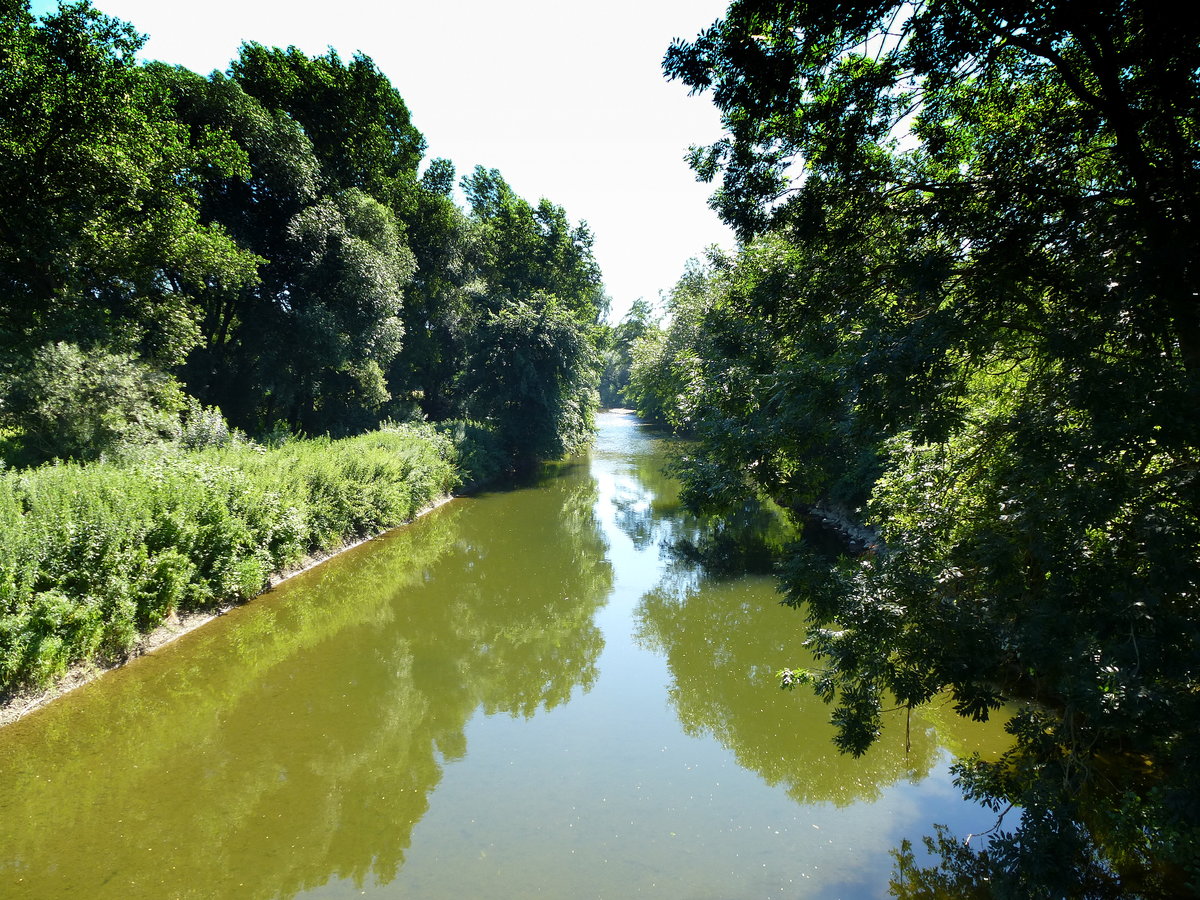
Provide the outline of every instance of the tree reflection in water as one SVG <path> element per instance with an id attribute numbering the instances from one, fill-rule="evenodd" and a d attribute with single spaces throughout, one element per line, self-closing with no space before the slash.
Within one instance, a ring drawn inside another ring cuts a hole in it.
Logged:
<path id="1" fill-rule="evenodd" d="M 680 546 L 711 547 L 714 526 L 687 512 L 680 504 L 677 483 L 663 473 L 661 455 L 638 457 L 614 500 L 616 525 L 642 550 L 657 544 L 665 559 L 660 584 L 642 598 L 636 613 L 638 643 L 665 656 L 671 677 L 670 700 L 685 731 L 692 736 L 711 735 L 734 754 L 737 762 L 803 804 L 831 802 L 839 806 L 878 798 L 886 788 L 902 780 L 917 782 L 926 778 L 946 748 L 962 753 L 1006 746 L 999 717 L 985 727 L 946 713 L 938 703 L 914 711 L 909 721 L 903 709 L 885 715 L 884 734 L 868 753 L 857 760 L 841 754 L 834 747 L 830 709 L 806 690 L 781 691 L 777 672 L 786 666 L 816 665 L 803 644 L 804 616 L 780 604 L 773 579 L 760 576 L 731 577 L 727 564 L 718 573 L 701 565 L 695 554 L 679 553 Z M 726 564 L 738 554 L 726 554 L 721 561 Z"/>
<path id="2" fill-rule="evenodd" d="M 1000 734 L 946 715 L 949 729 L 936 722 L 938 707 L 913 715 L 912 752 L 905 754 L 903 713 L 890 715 L 888 735 L 861 761 L 839 756 L 832 747 L 827 708 L 805 691 L 780 692 L 773 671 L 800 660 L 802 616 L 782 606 L 768 577 L 716 578 L 658 546 L 696 534 L 700 524 L 680 512 L 674 484 L 661 471 L 661 448 L 630 420 L 605 427 L 589 472 L 578 462 L 551 467 L 541 484 L 456 503 L 312 571 L 215 623 L 0 732 L 0 883 L 6 898 L 276 897 L 410 891 L 432 896 L 526 896 L 532 880 L 554 895 L 628 895 L 667 883 L 690 895 L 757 896 L 802 884 L 826 897 L 872 895 L 843 883 L 851 876 L 884 884 L 890 817 L 919 815 L 904 792 L 886 789 L 929 773 L 948 742 L 958 754 Z M 815 821 L 808 804 L 831 808 L 881 796 L 881 802 Z M 768 844 L 760 840 L 760 814 L 775 822 Z M 628 641 L 632 604 L 638 641 L 647 654 Z M 622 574 L 615 587 L 607 538 Z M 661 700 L 664 661 L 671 708 Z M 450 778 L 446 762 L 467 757 Z M 604 536 L 609 512 L 620 526 Z"/>
<path id="3" fill-rule="evenodd" d="M 930 723 L 916 713 L 911 726 L 911 750 L 906 753 L 903 713 L 892 715 L 885 736 L 862 758 L 854 760 L 836 752 L 828 708 L 809 694 L 780 690 L 776 670 L 803 655 L 800 618 L 792 611 L 779 607 L 771 584 L 764 579 L 721 580 L 700 578 L 665 583 L 644 598 L 638 610 L 638 640 L 665 655 L 671 675 L 670 698 L 685 731 L 694 737 L 709 733 L 733 752 L 739 764 L 759 774 L 769 785 L 780 785 L 799 803 L 831 802 L 841 806 L 861 800 L 876 800 L 883 789 L 901 779 L 918 781 L 926 777 L 939 755 L 939 740 Z"/>
<path id="4" fill-rule="evenodd" d="M 7 728 L 0 736 L 0 880 L 14 897 L 288 897 L 338 878 L 359 885 L 391 882 L 403 866 L 414 826 L 425 813 L 446 761 L 465 755 L 465 727 L 477 709 L 527 717 L 593 685 L 603 639 L 592 618 L 612 587 L 603 538 L 594 519 L 595 484 L 575 478 L 451 505 L 285 584 L 270 595 Z"/>

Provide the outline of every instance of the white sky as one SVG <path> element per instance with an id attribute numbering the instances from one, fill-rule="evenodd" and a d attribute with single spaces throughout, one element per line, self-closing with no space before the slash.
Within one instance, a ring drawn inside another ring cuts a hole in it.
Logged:
<path id="1" fill-rule="evenodd" d="M 701 255 L 708 244 L 734 245 L 732 235 L 705 204 L 713 186 L 698 183 L 682 158 L 691 143 L 712 143 L 720 134 L 718 116 L 706 96 L 689 97 L 683 84 L 665 82 L 660 63 L 672 37 L 691 38 L 722 15 L 728 0 L 512 0 L 498 3 L 487 0 L 321 0 L 93 0 L 94 6 L 150 35 L 142 56 L 181 65 L 203 74 L 226 68 L 244 39 L 282 48 L 293 44 L 313 56 L 333 47 L 347 60 L 357 50 L 370 56 L 404 98 L 428 144 L 427 159 L 442 156 L 455 162 L 460 178 L 478 164 L 498 169 L 519 194 L 534 203 L 543 196 L 564 207 L 573 221 L 586 220 L 596 236 L 595 253 L 603 271 L 615 322 L 638 296 L 653 301 L 676 282 L 688 258 Z M 33 0 L 37 16 L 57 6 L 52 0 Z"/>

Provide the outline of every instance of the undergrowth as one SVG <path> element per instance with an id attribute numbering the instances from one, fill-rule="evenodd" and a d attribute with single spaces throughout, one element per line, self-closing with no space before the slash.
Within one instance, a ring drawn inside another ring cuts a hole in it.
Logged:
<path id="1" fill-rule="evenodd" d="M 306 557 L 406 522 L 424 506 L 463 482 L 490 477 L 488 436 L 473 426 L 436 430 L 432 426 L 406 424 L 347 439 L 292 440 L 270 449 L 239 440 L 194 451 L 154 449 L 118 462 L 61 463 L 20 471 L 0 471 L 0 696 L 52 682 L 73 663 L 90 658 L 110 663 L 126 655 L 141 635 L 153 629 L 173 613 L 194 611 L 253 596 L 265 588 L 271 574 L 294 566 Z"/>

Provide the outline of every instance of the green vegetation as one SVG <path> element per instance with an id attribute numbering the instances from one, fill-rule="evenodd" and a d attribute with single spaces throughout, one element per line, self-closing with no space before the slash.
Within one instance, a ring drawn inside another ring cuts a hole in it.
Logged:
<path id="1" fill-rule="evenodd" d="M 652 307 L 643 299 L 638 299 L 632 305 L 629 311 L 617 325 L 609 327 L 601 358 L 603 366 L 599 388 L 601 405 L 605 408 L 616 408 L 629 401 L 625 395 L 630 379 L 630 374 L 633 361 L 632 354 L 634 345 L 654 329 L 657 323 Z"/>
<path id="2" fill-rule="evenodd" d="M 454 488 L 458 477 L 456 446 L 429 426 L 403 425 L 348 439 L 293 440 L 271 450 L 241 441 L 193 452 L 160 450 L 123 463 L 62 464 L 0 474 L 0 692 L 48 683 L 73 662 L 92 657 L 121 658 L 139 637 L 173 613 L 194 611 L 255 595 L 265 587 L 270 575 L 298 564 L 308 555 L 336 549 L 348 538 L 367 536 L 410 520 L 425 505 Z"/>
<path id="3" fill-rule="evenodd" d="M 816 512 L 855 534 L 871 552 L 832 565 L 797 547 L 781 563 L 787 602 L 805 611 L 817 664 L 783 674 L 834 704 L 838 746 L 859 755 L 877 738 L 886 709 L 910 710 L 949 692 L 960 715 L 978 719 L 1013 701 L 1012 748 L 1001 760 L 960 759 L 959 785 L 998 813 L 992 834 L 968 847 L 939 832 L 935 868 L 902 847 L 893 889 L 901 896 L 1158 897 L 1200 894 L 1200 671 L 1200 418 L 1200 310 L 1195 291 L 1200 265 L 1200 20 L 1148 0 L 1036 3 L 733 0 L 725 20 L 666 52 L 666 74 L 714 98 L 727 136 L 690 156 L 741 247 L 690 267 L 669 297 L 669 326 L 657 329 L 645 303 L 612 329 L 589 230 L 547 199 L 532 205 L 484 166 L 460 181 L 469 209 L 454 203 L 454 165 L 430 159 L 405 103 L 372 61 L 245 44 L 227 72 L 209 76 L 135 59 L 143 41 L 132 28 L 78 1 L 37 22 L 23 0 L 0 1 L 0 450 L 10 470 L 0 476 L 0 689 L 48 680 L 74 659 L 124 653 L 138 633 L 171 613 L 258 591 L 269 572 L 345 538 L 395 524 L 461 477 L 480 480 L 577 449 L 590 433 L 598 390 L 695 437 L 681 463 L 686 503 L 734 522 L 773 503 L 799 525 Z"/>
<path id="4" fill-rule="evenodd" d="M 1200 894 L 1200 784 L 1196 722 L 1200 719 L 1200 479 L 1200 307 L 1196 303 L 1200 194 L 1200 22 L 1148 2 L 1052 3 L 774 3 L 734 0 L 724 21 L 666 53 L 666 74 L 714 98 L 726 137 L 691 154 L 699 177 L 720 182 L 712 204 L 740 235 L 741 248 L 691 268 L 670 296 L 670 325 L 637 343 L 628 394 L 642 411 L 698 438 L 684 463 L 687 500 L 701 508 L 735 510 L 750 497 L 770 498 L 799 522 L 815 510 L 844 524 L 874 549 L 832 567 L 798 547 L 781 564 L 787 602 L 805 611 L 817 664 L 784 674 L 785 685 L 806 682 L 835 707 L 839 747 L 859 755 L 875 740 L 888 708 L 897 716 L 948 690 L 960 715 L 984 719 L 1003 702 L 1017 703 L 1012 748 L 1001 760 L 961 759 L 956 770 L 961 789 L 997 812 L 996 829 L 970 843 L 943 832 L 928 844 L 942 862 L 933 867 L 902 847 L 893 891 L 900 896 L 1169 897 Z"/>
<path id="5" fill-rule="evenodd" d="M 344 541 L 398 524 L 458 483 L 477 484 L 578 449 L 591 434 L 606 298 L 588 230 L 547 199 L 533 205 L 516 195 L 497 171 L 480 168 L 461 185 L 470 209 L 454 203 L 455 169 L 448 160 L 423 161 L 425 142 L 400 95 L 370 60 L 245 44 L 226 72 L 208 76 L 135 58 L 144 41 L 131 26 L 74 1 L 38 21 L 23 0 L 0 0 L 0 385 L 0 693 L 47 683 L 73 662 L 91 657 L 120 658 L 139 635 L 171 614 L 255 594 L 272 573 Z"/>
<path id="6" fill-rule="evenodd" d="M 178 437 L 185 398 L 176 381 L 128 354 L 109 353 L 98 347 L 87 353 L 74 344 L 59 342 L 38 347 L 27 370 L 15 372 L 8 381 L 4 413 L 19 435 L 18 450 L 10 455 L 10 462 L 37 464 L 56 457 L 90 460 L 120 449 Z"/>
<path id="7" fill-rule="evenodd" d="M 392 420 L 474 418 L 504 436 L 509 469 L 577 447 L 590 431 L 601 317 L 608 307 L 588 228 L 546 199 L 534 205 L 518 197 L 497 171 L 480 168 L 461 182 L 470 210 L 454 203 L 455 169 L 447 159 L 422 160 L 425 145 L 401 97 L 371 60 L 245 44 L 227 72 L 204 75 L 134 58 L 144 40 L 130 27 L 77 1 L 38 21 L 20 0 L 0 2 L 0 193 L 7 198 L 0 228 L 0 427 L 12 427 L 19 453 L 8 464 L 97 457 L 115 446 L 169 437 L 183 392 L 252 436 L 287 431 L 348 437 Z M 516 370 L 484 398 L 478 389 L 487 367 Z M 530 428 L 509 427 L 514 409 Z M 60 408 L 70 421 L 54 423 Z"/>

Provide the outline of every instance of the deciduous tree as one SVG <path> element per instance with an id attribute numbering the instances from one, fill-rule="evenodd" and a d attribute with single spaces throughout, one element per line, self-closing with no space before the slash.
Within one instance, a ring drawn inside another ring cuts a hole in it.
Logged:
<path id="1" fill-rule="evenodd" d="M 702 481 L 765 492 L 797 512 L 833 500 L 839 482 L 866 496 L 880 542 L 876 553 L 840 567 L 837 578 L 799 554 L 784 568 L 789 600 L 806 610 L 822 667 L 804 676 L 835 706 L 841 746 L 858 753 L 874 739 L 885 707 L 919 705 L 948 690 L 962 716 L 985 717 L 1004 701 L 1019 703 L 1012 751 L 997 764 L 961 760 L 957 774 L 966 792 L 1004 815 L 983 851 L 948 853 L 940 876 L 904 855 L 896 890 L 990 891 L 1003 896 L 1174 896 L 1196 890 L 1200 825 L 1195 759 L 1200 517 L 1198 382 L 1197 226 L 1200 29 L 1194 12 L 1170 15 L 1156 3 L 798 2 L 735 0 L 724 20 L 666 53 L 666 73 L 714 97 L 727 136 L 691 157 L 700 177 L 721 181 L 713 203 L 745 241 L 739 260 L 717 277 L 685 359 L 690 373 L 676 394 L 703 438 Z"/>

